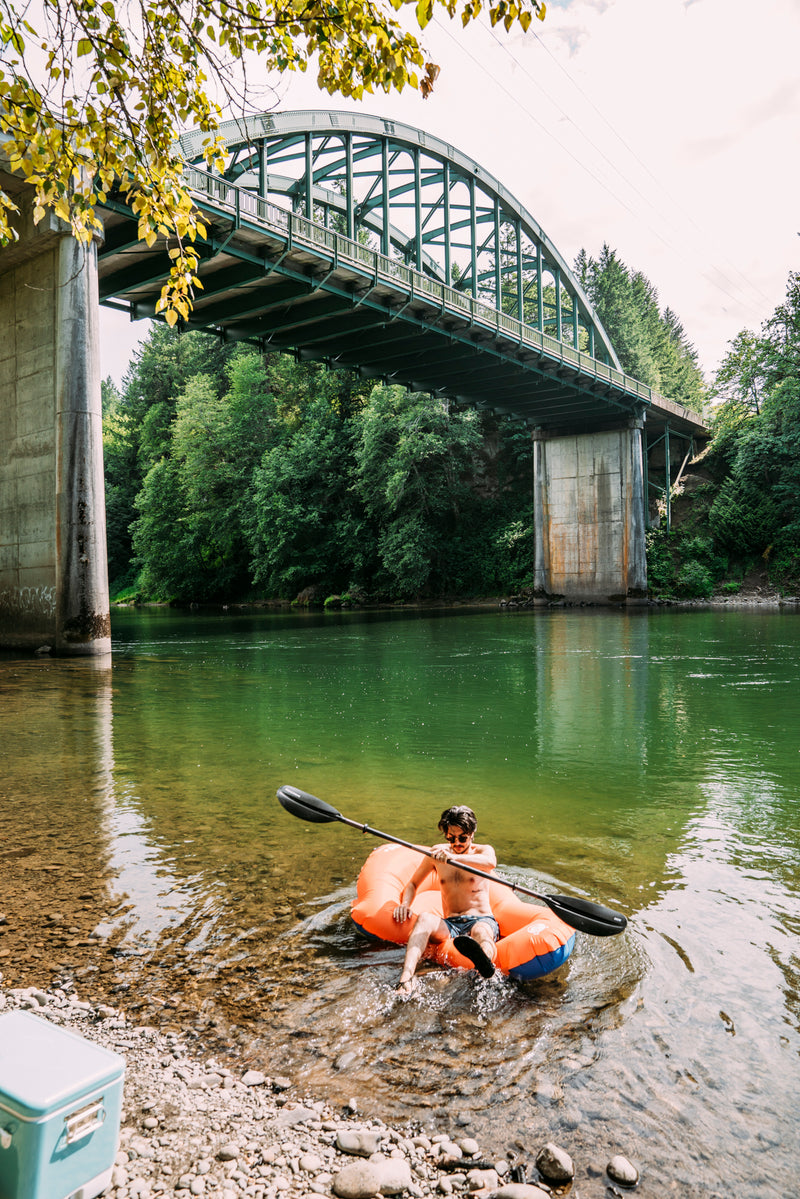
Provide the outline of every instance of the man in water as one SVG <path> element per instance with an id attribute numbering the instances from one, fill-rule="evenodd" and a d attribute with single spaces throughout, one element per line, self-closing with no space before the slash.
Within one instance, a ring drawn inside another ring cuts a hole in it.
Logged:
<path id="1" fill-rule="evenodd" d="M 452 936 L 455 948 L 472 962 L 484 978 L 490 977 L 495 973 L 496 942 L 499 938 L 499 927 L 490 908 L 488 881 L 450 864 L 447 858 L 464 858 L 465 864 L 483 871 L 492 871 L 496 866 L 496 854 L 490 845 L 473 843 L 477 822 L 474 812 L 467 806 L 453 806 L 443 812 L 438 825 L 446 841 L 431 848 L 431 858 L 425 857 L 404 890 L 399 904 L 393 911 L 393 919 L 400 924 L 413 918 L 410 906 L 419 887 L 434 870 L 438 876 L 444 919 L 431 912 L 420 913 L 409 937 L 405 959 L 397 990 L 402 995 L 412 994 L 416 967 L 429 942 L 441 943 Z"/>

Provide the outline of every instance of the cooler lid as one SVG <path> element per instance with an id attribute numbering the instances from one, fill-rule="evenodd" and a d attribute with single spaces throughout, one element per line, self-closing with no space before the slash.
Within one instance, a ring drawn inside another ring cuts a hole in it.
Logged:
<path id="1" fill-rule="evenodd" d="M 0 1107 L 12 1108 L 20 1117 L 35 1119 L 47 1115 L 120 1078 L 124 1072 L 125 1058 L 27 1011 L 15 1011 L 0 1016 Z"/>

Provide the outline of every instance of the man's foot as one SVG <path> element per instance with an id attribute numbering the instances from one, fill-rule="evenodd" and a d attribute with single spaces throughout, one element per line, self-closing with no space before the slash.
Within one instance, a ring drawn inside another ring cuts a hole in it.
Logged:
<path id="1" fill-rule="evenodd" d="M 453 945 L 462 955 L 470 960 L 483 978 L 491 978 L 495 973 L 495 966 L 482 947 L 473 937 L 466 935 L 454 937 Z"/>
<path id="2" fill-rule="evenodd" d="M 402 997 L 410 997 L 414 992 L 416 985 L 417 978 L 413 977 L 406 980 L 401 980 L 396 989 L 397 994 Z"/>

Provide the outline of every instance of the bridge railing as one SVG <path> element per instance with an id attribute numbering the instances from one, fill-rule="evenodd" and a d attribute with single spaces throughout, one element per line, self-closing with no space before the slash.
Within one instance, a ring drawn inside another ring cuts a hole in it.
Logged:
<path id="1" fill-rule="evenodd" d="M 327 251 L 338 262 L 346 263 L 367 271 L 369 275 L 390 285 L 400 284 L 406 293 L 433 300 L 439 307 L 467 315 L 472 322 L 565 364 L 573 365 L 583 372 L 650 403 L 655 396 L 651 388 L 575 347 L 559 341 L 543 332 L 470 296 L 336 231 L 273 204 L 267 200 L 212 173 L 187 165 L 184 172 L 187 184 L 197 197 L 209 202 L 238 223 L 246 220 L 265 232 L 277 232 L 294 244 L 300 242 L 314 249 Z"/>

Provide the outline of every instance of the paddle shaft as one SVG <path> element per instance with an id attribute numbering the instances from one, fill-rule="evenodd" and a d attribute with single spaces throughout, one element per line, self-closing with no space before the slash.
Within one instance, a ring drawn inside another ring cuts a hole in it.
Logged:
<path id="1" fill-rule="evenodd" d="M 461 858 L 456 860 L 448 858 L 444 860 L 450 865 L 458 869 L 499 884 L 532 897 L 540 900 L 549 906 L 548 897 L 496 875 L 487 873 L 476 868 L 465 864 Z M 390 842 L 409 848 L 429 858 L 434 859 L 433 853 L 429 850 L 364 824 L 349 819 L 339 813 L 338 818 L 341 822 L 359 830 L 363 833 L 368 833 Z"/>

